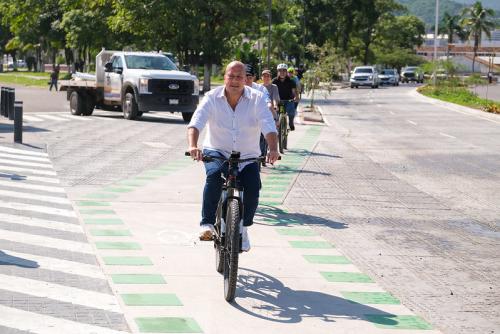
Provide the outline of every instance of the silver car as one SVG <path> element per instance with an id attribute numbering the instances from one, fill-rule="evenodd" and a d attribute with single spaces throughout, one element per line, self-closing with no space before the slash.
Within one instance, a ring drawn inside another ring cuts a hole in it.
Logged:
<path id="1" fill-rule="evenodd" d="M 379 77 L 380 81 L 380 85 L 390 85 L 395 86 L 399 85 L 400 78 L 398 73 L 397 70 L 393 69 L 385 69 L 380 72 Z"/>

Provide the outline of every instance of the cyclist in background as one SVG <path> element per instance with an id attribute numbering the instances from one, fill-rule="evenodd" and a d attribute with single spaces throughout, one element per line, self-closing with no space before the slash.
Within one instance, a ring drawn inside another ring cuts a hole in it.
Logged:
<path id="1" fill-rule="evenodd" d="M 296 86 L 297 97 L 294 103 L 295 107 L 295 111 L 297 111 L 297 108 L 301 97 L 302 89 L 301 83 L 299 78 L 295 74 L 295 70 L 293 67 L 289 67 L 287 71 L 288 71 L 288 76 L 295 82 Z"/>
<path id="2" fill-rule="evenodd" d="M 287 76 L 287 72 L 288 66 L 283 63 L 277 66 L 278 73 L 277 77 L 273 79 L 272 83 L 276 85 L 278 88 L 280 100 L 286 100 L 284 103 L 285 107 L 289 120 L 290 131 L 295 131 L 294 118 L 296 113 L 294 101 L 298 98 L 295 82 Z"/>

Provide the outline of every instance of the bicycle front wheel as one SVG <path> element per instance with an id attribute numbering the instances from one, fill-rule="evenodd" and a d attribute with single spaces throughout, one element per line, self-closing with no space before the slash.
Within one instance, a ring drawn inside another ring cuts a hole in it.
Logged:
<path id="1" fill-rule="evenodd" d="M 239 202 L 234 199 L 228 201 L 227 206 L 226 222 L 225 245 L 225 253 L 223 257 L 224 265 L 224 296 L 226 301 L 230 302 L 234 300 L 236 288 L 237 280 L 238 263 L 240 248 L 240 221 Z"/>

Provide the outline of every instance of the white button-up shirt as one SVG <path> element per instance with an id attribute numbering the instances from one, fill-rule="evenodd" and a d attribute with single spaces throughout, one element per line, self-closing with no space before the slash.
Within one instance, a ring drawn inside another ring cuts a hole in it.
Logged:
<path id="1" fill-rule="evenodd" d="M 196 110 L 188 126 L 189 128 L 194 127 L 201 132 L 207 124 L 207 132 L 203 144 L 203 148 L 217 151 L 228 157 L 232 151 L 241 152 L 241 159 L 259 157 L 261 153 L 259 142 L 261 132 L 265 135 L 272 132 L 277 132 L 274 120 L 267 104 L 267 97 L 261 92 L 246 86 L 238 102 L 234 111 L 229 104 L 225 95 L 224 86 L 220 86 L 208 92 L 203 98 Z"/>

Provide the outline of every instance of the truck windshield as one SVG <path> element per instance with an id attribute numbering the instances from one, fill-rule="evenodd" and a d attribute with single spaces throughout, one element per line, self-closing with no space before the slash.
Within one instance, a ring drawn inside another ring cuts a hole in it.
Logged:
<path id="1" fill-rule="evenodd" d="M 173 62 L 165 56 L 156 56 L 134 55 L 125 55 L 125 61 L 128 69 L 138 69 L 161 70 L 177 70 L 177 68 Z"/>
<path id="2" fill-rule="evenodd" d="M 371 68 L 357 68 L 354 73 L 371 73 L 373 72 Z"/>

